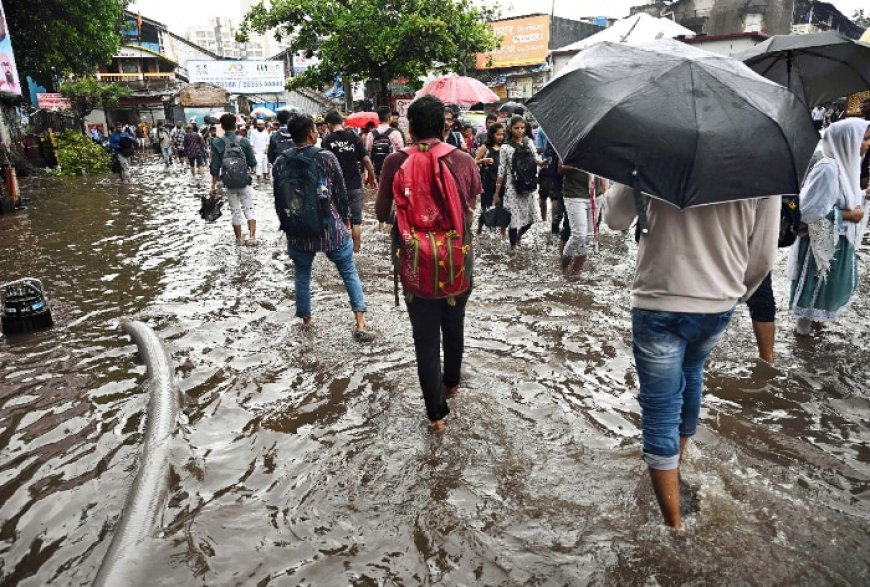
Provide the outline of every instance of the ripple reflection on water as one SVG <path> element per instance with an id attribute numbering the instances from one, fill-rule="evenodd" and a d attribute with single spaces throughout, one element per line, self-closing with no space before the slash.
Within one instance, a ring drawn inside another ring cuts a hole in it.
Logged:
<path id="1" fill-rule="evenodd" d="M 295 325 L 292 276 L 265 190 L 258 192 L 262 245 L 254 249 L 232 246 L 227 218 L 206 226 L 195 216 L 202 187 L 150 165 L 140 170 L 139 185 L 119 187 L 109 180 L 29 180 L 34 205 L 24 214 L 0 218 L 0 280 L 35 274 L 45 282 L 58 326 L 51 331 L 0 342 L 0 573 L 4 584 L 88 584 L 97 570 L 135 469 L 145 405 L 135 348 L 117 331 L 117 318 L 129 314 L 148 321 L 166 340 L 188 403 L 173 455 L 172 494 L 164 516 L 165 532 L 138 552 L 147 572 L 140 584 L 480 585 L 695 584 L 862 584 L 870 580 L 870 408 L 867 395 L 870 310 L 866 278 L 849 315 L 811 346 L 792 340 L 790 318 L 781 319 L 777 366 L 756 364 L 748 314 L 740 307 L 723 343 L 710 358 L 701 429 L 683 471 L 687 532 L 676 537 L 662 527 L 639 454 L 639 413 L 630 341 L 629 294 L 634 245 L 627 235 L 603 231 L 601 253 L 581 284 L 566 284 L 555 276 L 554 242 L 536 225 L 521 253 L 510 258 L 497 234 L 479 238 L 476 290 L 468 309 L 463 391 L 452 401 L 447 434 L 433 437 L 426 429 L 406 315 L 393 306 L 386 238 L 368 221 L 359 265 L 377 341 L 364 347 L 352 343 L 346 296 L 331 264 L 318 256 L 313 287 L 316 330 L 309 335 Z M 781 307 L 786 299 L 780 259 L 775 287 Z M 861 272 L 868 270 L 866 246 L 861 252 Z"/>

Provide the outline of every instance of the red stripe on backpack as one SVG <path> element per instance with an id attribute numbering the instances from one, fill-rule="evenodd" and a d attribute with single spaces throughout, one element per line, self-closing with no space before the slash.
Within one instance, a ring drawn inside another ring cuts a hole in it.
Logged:
<path id="1" fill-rule="evenodd" d="M 446 299 L 450 300 L 470 289 L 470 244 L 466 242 L 465 211 L 454 177 L 442 159 L 456 148 L 441 142 L 428 146 L 424 144 L 403 149 L 408 156 L 396 173 L 393 185 L 393 195 L 396 208 L 396 242 L 394 248 L 394 259 L 406 295 L 430 299 Z"/>

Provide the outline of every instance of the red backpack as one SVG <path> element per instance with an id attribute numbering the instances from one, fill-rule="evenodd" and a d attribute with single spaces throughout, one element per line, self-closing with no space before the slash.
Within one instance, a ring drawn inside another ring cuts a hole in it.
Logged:
<path id="1" fill-rule="evenodd" d="M 408 297 L 417 296 L 426 299 L 446 299 L 450 302 L 471 288 L 471 248 L 467 238 L 464 208 L 453 175 L 441 159 L 456 149 L 452 146 L 439 142 L 428 146 L 424 144 L 403 149 L 408 156 L 394 177 L 393 193 L 396 210 L 395 237 L 393 256 L 396 269 Z"/>

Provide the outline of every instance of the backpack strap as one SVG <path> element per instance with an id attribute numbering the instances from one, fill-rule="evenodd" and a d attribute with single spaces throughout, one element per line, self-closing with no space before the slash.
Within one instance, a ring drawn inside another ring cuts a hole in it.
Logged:
<path id="1" fill-rule="evenodd" d="M 373 142 L 377 141 L 380 137 L 381 136 L 379 132 L 375 129 L 372 129 L 371 133 Z"/>

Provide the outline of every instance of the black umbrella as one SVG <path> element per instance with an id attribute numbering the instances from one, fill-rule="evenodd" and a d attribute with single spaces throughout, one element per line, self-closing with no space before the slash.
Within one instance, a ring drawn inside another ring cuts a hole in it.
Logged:
<path id="1" fill-rule="evenodd" d="M 498 111 L 506 113 L 509 115 L 523 114 L 527 111 L 526 105 L 519 103 L 510 101 L 505 103 L 499 107 Z"/>
<path id="2" fill-rule="evenodd" d="M 802 102 L 785 88 L 760 76 L 738 61 L 691 47 L 678 41 L 664 40 L 642 45 L 601 42 L 583 51 L 569 63 L 566 70 L 549 83 L 527 103 L 564 163 L 624 184 L 682 208 L 763 196 L 798 192 L 801 179 L 819 138 Z"/>
<path id="3" fill-rule="evenodd" d="M 870 45 L 855 41 L 835 31 L 828 31 L 819 33 L 800 35 L 777 35 L 750 49 L 735 56 L 761 75 L 789 88 L 809 105 L 816 105 L 852 93 L 870 89 Z"/>

